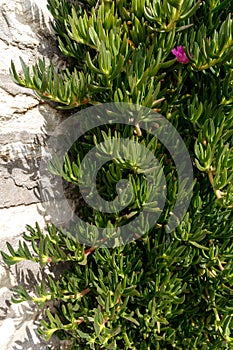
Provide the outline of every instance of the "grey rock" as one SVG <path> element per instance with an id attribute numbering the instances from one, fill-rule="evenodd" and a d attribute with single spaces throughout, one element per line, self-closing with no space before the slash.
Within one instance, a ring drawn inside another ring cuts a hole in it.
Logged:
<path id="1" fill-rule="evenodd" d="M 16 249 L 27 224 L 34 226 L 36 221 L 43 227 L 45 223 L 43 211 L 39 204 L 40 200 L 38 196 L 38 170 L 42 149 L 46 142 L 47 137 L 51 134 L 60 120 L 60 114 L 47 104 L 39 100 L 33 91 L 17 86 L 12 80 L 9 74 L 11 59 L 15 63 L 18 73 L 22 71 L 19 58 L 21 56 L 27 65 L 31 65 L 44 55 L 47 62 L 51 59 L 60 62 L 54 36 L 51 31 L 50 15 L 47 9 L 47 0 L 0 0 L 0 238 L 0 249 L 8 253 L 6 245 L 7 240 Z M 31 291 L 41 278 L 41 271 L 38 264 L 23 262 L 10 268 L 0 261 L 0 350 L 47 350 L 49 345 L 34 333 L 39 320 L 44 315 L 30 303 L 13 304 L 10 298 L 14 295 L 13 288 L 18 285 L 24 285 Z M 52 350 L 65 349 L 65 345 L 60 344 L 56 337 L 53 337 L 50 343 Z"/>

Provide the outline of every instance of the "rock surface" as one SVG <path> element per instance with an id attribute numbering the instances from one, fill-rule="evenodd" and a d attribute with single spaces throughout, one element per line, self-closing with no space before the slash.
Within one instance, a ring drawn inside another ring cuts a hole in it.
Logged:
<path id="1" fill-rule="evenodd" d="M 42 148 L 47 137 L 59 122 L 60 115 L 47 104 L 40 101 L 32 91 L 19 87 L 12 82 L 9 73 L 9 69 L 12 59 L 19 71 L 21 70 L 19 56 L 23 58 L 26 64 L 30 65 L 36 62 L 39 57 L 56 60 L 56 44 L 49 25 L 50 18 L 46 0 L 0 0 L 0 190 L 0 249 L 6 251 L 6 241 L 8 241 L 16 248 L 21 234 L 24 230 L 26 223 L 34 226 L 36 221 L 44 226 L 44 220 L 40 210 L 37 186 L 38 176 L 37 172 Z M 19 284 L 27 283 L 31 288 L 40 278 L 40 272 L 37 265 L 26 263 L 18 264 L 10 269 L 0 260 L 0 350 L 6 350 L 29 349 L 33 350 L 62 349 L 62 345 L 56 341 L 52 341 L 52 348 L 35 335 L 35 330 L 39 315 L 35 307 L 26 303 L 12 305 L 11 298 L 13 294 L 12 288 Z"/>

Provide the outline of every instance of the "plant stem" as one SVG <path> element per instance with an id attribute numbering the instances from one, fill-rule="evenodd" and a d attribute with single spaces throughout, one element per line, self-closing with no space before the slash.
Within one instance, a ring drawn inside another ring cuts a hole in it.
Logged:
<path id="1" fill-rule="evenodd" d="M 233 40 L 229 40 L 223 47 L 218 56 L 218 58 L 213 59 L 209 64 L 205 64 L 199 67 L 194 67 L 197 68 L 199 71 L 204 70 L 205 70 L 212 67 L 218 63 L 219 63 L 221 57 L 225 52 L 228 49 L 232 46 L 233 46 Z"/>

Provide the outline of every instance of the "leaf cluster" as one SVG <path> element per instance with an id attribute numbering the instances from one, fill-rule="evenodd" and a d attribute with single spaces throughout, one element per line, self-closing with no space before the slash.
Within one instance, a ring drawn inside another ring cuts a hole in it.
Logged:
<path id="1" fill-rule="evenodd" d="M 55 19 L 54 27 L 57 33 L 58 44 L 63 54 L 73 59 L 69 70 L 61 71 L 57 73 L 52 64 L 46 69 L 44 62 L 40 61 L 38 65 L 34 66 L 31 73 L 22 60 L 23 76 L 18 75 L 12 61 L 11 74 L 17 84 L 33 89 L 44 99 L 57 102 L 60 107 L 71 108 L 98 103 L 114 101 L 137 103 L 152 108 L 156 100 L 169 94 L 169 83 L 161 84 L 168 81 L 167 70 L 170 66 L 174 70 L 177 62 L 171 54 L 171 49 L 181 43 L 185 44 L 187 53 L 191 61 L 192 70 L 207 70 L 230 60 L 233 52 L 232 21 L 230 12 L 222 23 L 218 21 L 211 31 L 204 21 L 201 26 L 195 24 L 194 19 L 207 11 L 207 4 L 203 5 L 198 1 L 143 1 L 135 0 L 131 2 L 123 1 L 103 1 L 96 7 L 91 7 L 89 2 L 72 5 L 68 2 L 63 0 L 49 0 L 48 5 Z M 212 23 L 221 10 L 217 6 L 209 3 L 209 20 Z M 175 97 L 178 99 L 183 96 L 176 92 Z"/>
<path id="2" fill-rule="evenodd" d="M 213 347 L 223 348 L 232 345 L 231 331 L 232 325 L 231 315 L 232 311 L 232 233 L 230 220 L 230 211 L 226 212 L 216 207 L 206 213 L 205 206 L 199 196 L 193 200 L 192 206 L 199 209 L 199 213 L 193 220 L 188 213 L 184 220 L 172 235 L 170 244 L 166 243 L 164 229 L 158 227 L 141 239 L 123 246 L 111 249 L 95 247 L 80 249 L 80 244 L 71 236 L 66 237 L 53 226 L 48 226 L 46 235 L 42 234 L 38 226 L 34 229 L 28 227 L 29 232 L 25 235 L 25 239 L 35 242 L 49 237 L 47 252 L 51 253 L 55 240 L 57 249 L 56 257 L 48 255 L 47 264 L 54 266 L 58 261 L 71 261 L 66 271 L 57 279 L 52 274 L 32 291 L 25 291 L 21 286 L 17 291 L 17 302 L 28 300 L 36 302 L 43 306 L 49 301 L 59 302 L 59 307 L 55 314 L 48 308 L 46 312 L 48 319 L 42 322 L 39 332 L 48 340 L 54 333 L 73 340 L 73 349 L 83 349 L 87 348 L 98 349 L 103 347 L 111 349 L 123 348 L 134 349 L 164 349 L 168 347 L 181 349 L 184 343 L 189 348 L 198 348 L 200 344 L 206 349 Z M 18 252 L 3 256 L 6 262 L 16 263 L 15 256 L 31 260 L 26 248 L 19 247 Z M 45 261 L 43 249 L 36 250 L 39 261 Z M 221 225 L 211 223 L 216 215 Z"/>

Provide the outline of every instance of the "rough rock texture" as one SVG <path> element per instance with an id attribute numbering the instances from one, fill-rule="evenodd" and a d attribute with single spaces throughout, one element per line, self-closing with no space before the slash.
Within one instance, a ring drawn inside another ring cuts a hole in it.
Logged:
<path id="1" fill-rule="evenodd" d="M 60 115 L 47 104 L 40 101 L 31 91 L 19 87 L 13 83 L 9 75 L 10 62 L 12 59 L 20 71 L 20 55 L 29 66 L 42 56 L 55 60 L 57 59 L 55 42 L 49 26 L 49 13 L 46 7 L 47 0 L 0 0 L 0 233 L 1 237 L 0 244 L 0 249 L 6 251 L 6 240 L 16 247 L 26 224 L 34 225 L 37 220 L 43 226 L 44 220 L 38 205 L 40 201 L 37 188 L 38 172 L 41 150 L 47 137 L 59 122 Z M 27 303 L 19 304 L 12 304 L 11 299 L 13 293 L 12 288 L 18 284 L 33 286 L 41 277 L 37 264 L 22 263 L 10 269 L 0 262 L 0 350 L 30 349 L 35 350 L 43 350 L 50 349 L 47 344 L 37 337 L 34 331 L 39 316 L 35 306 Z M 62 345 L 53 341 L 52 349 L 62 349 Z"/>

